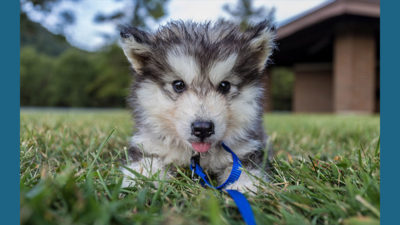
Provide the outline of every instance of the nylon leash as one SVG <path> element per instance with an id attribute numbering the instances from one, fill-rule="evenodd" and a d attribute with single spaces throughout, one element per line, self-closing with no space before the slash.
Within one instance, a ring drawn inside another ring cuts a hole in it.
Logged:
<path id="1" fill-rule="evenodd" d="M 241 162 L 237 156 L 229 147 L 222 143 L 223 149 L 232 155 L 233 162 L 232 169 L 229 176 L 225 182 L 220 185 L 216 187 L 211 184 L 208 180 L 207 176 L 204 172 L 199 163 L 199 155 L 191 157 L 190 169 L 202 179 L 202 185 L 210 187 L 221 191 L 225 190 L 234 201 L 237 206 L 239 211 L 243 218 L 246 224 L 251 225 L 256 225 L 253 213 L 250 204 L 246 198 L 243 194 L 236 190 L 229 189 L 225 189 L 227 185 L 231 184 L 237 181 L 241 175 L 242 169 L 241 171 L 242 166 Z"/>

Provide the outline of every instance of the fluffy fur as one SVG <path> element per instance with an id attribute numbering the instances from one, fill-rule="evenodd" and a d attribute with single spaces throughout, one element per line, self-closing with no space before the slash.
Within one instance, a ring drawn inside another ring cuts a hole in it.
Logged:
<path id="1" fill-rule="evenodd" d="M 172 174 L 165 169 L 171 164 L 188 167 L 193 154 L 201 154 L 200 163 L 204 170 L 217 176 L 219 181 L 223 182 L 229 174 L 232 162 L 231 156 L 222 149 L 221 142 L 225 143 L 238 155 L 247 171 L 231 188 L 256 190 L 256 182 L 249 174 L 263 177 L 262 165 L 266 139 L 262 123 L 262 98 L 264 94 L 261 79 L 273 47 L 273 35 L 267 22 L 256 24 L 243 31 L 235 24 L 224 21 L 213 23 L 198 23 L 177 21 L 169 23 L 154 33 L 148 33 L 135 28 L 124 28 L 121 32 L 121 45 L 134 71 L 135 79 L 128 102 L 132 108 L 137 131 L 132 138 L 130 152 L 130 160 L 127 166 L 137 172 L 147 176 L 159 171 L 163 174 Z M 214 122 L 215 133 L 205 140 L 212 145 L 207 153 L 199 153 L 193 150 L 191 143 L 199 140 L 192 134 L 191 125 L 195 120 L 205 120 Z M 183 80 L 187 89 L 181 93 L 174 91 L 172 83 L 177 80 Z M 230 82 L 231 87 L 228 93 L 221 93 L 217 88 L 222 81 Z M 134 175 L 124 168 L 125 177 L 124 186 L 132 185 Z"/>

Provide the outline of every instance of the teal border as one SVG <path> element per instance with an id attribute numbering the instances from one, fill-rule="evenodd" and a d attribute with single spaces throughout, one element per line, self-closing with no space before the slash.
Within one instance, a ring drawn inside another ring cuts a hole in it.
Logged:
<path id="1" fill-rule="evenodd" d="M 400 69 L 399 71 L 400 60 L 399 56 L 400 52 L 400 31 L 399 26 L 400 16 L 399 12 L 400 6 L 400 2 L 383 0 L 381 3 L 381 37 L 380 41 L 381 47 L 381 89 L 381 180 L 381 224 L 398 224 L 399 209 L 400 203 L 400 196 L 399 192 L 400 188 L 399 174 L 400 170 L 400 135 L 399 131 L 400 103 Z"/>
<path id="2" fill-rule="evenodd" d="M 20 119 L 19 106 L 20 93 L 19 92 L 19 79 L 20 75 L 19 70 L 20 55 L 19 40 L 20 32 L 19 27 L 19 18 L 20 2 L 17 0 L 11 1 L 2 1 L 0 9 L 1 48 L 0 55 L 1 68 L 0 81 L 0 101 L 1 107 L 0 132 L 1 148 L 2 154 L 0 158 L 1 184 L 1 210 L 1 224 L 20 224 L 20 218 L 19 214 L 20 210 L 19 177 L 19 123 Z"/>
<path id="3" fill-rule="evenodd" d="M 397 27 L 400 20 L 400 1 L 381 1 L 381 80 L 381 195 L 381 224 L 395 224 L 398 220 L 400 196 L 399 192 L 399 169 L 400 153 L 399 133 L 400 99 L 400 71 L 398 67 L 400 63 L 399 55 L 400 51 L 400 31 Z M 0 59 L 2 70 L 0 77 L 0 82 L 1 122 L 0 135 L 2 142 L 2 155 L 0 165 L 2 176 L 2 184 L 0 185 L 2 196 L 1 206 L 2 224 L 19 224 L 19 213 L 20 209 L 19 192 L 19 124 L 20 117 L 19 112 L 19 17 L 20 5 L 19 1 L 4 1 L 1 8 L 0 19 L 2 33 L 1 38 L 2 45 Z"/>

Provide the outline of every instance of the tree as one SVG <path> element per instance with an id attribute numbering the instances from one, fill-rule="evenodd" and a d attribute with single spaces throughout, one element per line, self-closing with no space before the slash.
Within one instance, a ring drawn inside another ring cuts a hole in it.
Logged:
<path id="1" fill-rule="evenodd" d="M 271 97 L 273 108 L 275 110 L 284 111 L 288 111 L 292 110 L 292 103 L 294 84 L 294 74 L 290 69 L 286 68 L 274 68 L 268 72 L 270 72 L 271 86 L 271 90 L 269 90 Z"/>
<path id="2" fill-rule="evenodd" d="M 109 14 L 105 14 L 101 12 L 98 12 L 93 19 L 94 22 L 99 23 L 104 23 L 109 22 L 114 23 L 117 27 L 123 25 L 130 25 L 142 28 L 143 29 L 149 29 L 150 22 L 156 22 L 167 15 L 165 6 L 169 0 L 128 0 L 124 1 L 126 6 L 121 10 Z M 43 15 L 42 18 L 44 18 L 50 14 L 56 12 L 56 10 L 60 8 L 61 3 L 70 1 L 79 2 L 82 0 L 20 0 L 21 4 L 21 13 L 28 13 L 24 10 L 29 9 Z M 58 13 L 56 22 L 50 29 L 54 32 L 66 36 L 66 28 L 69 26 L 74 24 L 78 18 L 76 18 L 75 13 L 73 9 L 64 9 Z M 118 32 L 115 32 L 116 35 L 109 35 L 102 33 L 98 33 L 104 38 L 109 39 L 109 43 L 114 42 Z M 38 22 L 43 24 L 43 20 Z M 121 0 L 113 0 L 117 2 Z M 127 9 L 133 9 L 131 10 L 125 10 Z"/>
<path id="3" fill-rule="evenodd" d="M 67 49 L 72 47 L 68 43 L 66 39 L 63 35 L 56 35 L 50 32 L 39 24 L 31 21 L 28 17 L 25 12 L 21 12 L 20 19 L 20 40 L 21 48 L 27 46 L 34 47 L 37 52 L 48 54 L 46 55 L 56 56 L 60 54 Z"/>
<path id="4" fill-rule="evenodd" d="M 162 18 L 167 15 L 165 7 L 166 3 L 170 0 L 132 0 L 127 2 L 133 4 L 129 7 L 133 10 L 123 11 L 119 11 L 112 13 L 108 15 L 101 13 L 100 12 L 95 16 L 94 21 L 99 23 L 104 22 L 113 22 L 119 25 L 126 24 L 144 29 L 148 29 L 149 25 L 147 20 L 151 18 L 155 21 L 159 21 Z"/>
<path id="5" fill-rule="evenodd" d="M 96 72 L 96 77 L 91 82 L 87 84 L 86 90 L 93 100 L 92 104 L 97 107 L 102 106 L 114 106 L 120 107 L 125 106 L 127 97 L 129 92 L 129 89 L 132 78 L 130 71 L 130 65 L 127 60 L 121 49 L 118 45 L 114 44 L 115 45 L 108 46 L 94 56 L 93 61 L 93 65 Z"/>
<path id="6" fill-rule="evenodd" d="M 89 106 L 94 106 L 93 101 L 88 93 L 88 89 L 87 86 L 96 78 L 97 74 L 94 65 L 93 54 L 71 48 L 67 50 L 55 60 L 54 71 L 54 77 L 50 86 L 52 95 L 48 97 L 51 105 L 56 106 L 91 107 Z"/>
<path id="7" fill-rule="evenodd" d="M 53 77 L 54 61 L 51 57 L 47 56 L 48 55 L 38 53 L 35 48 L 31 47 L 25 47 L 21 49 L 20 75 L 20 79 L 21 93 L 20 95 L 21 105 L 40 106 L 46 106 L 50 105 L 49 98 L 51 94 L 49 87 L 53 81 L 52 82 Z"/>
<path id="8" fill-rule="evenodd" d="M 227 13 L 231 15 L 232 19 L 239 23 L 242 29 L 243 29 L 247 28 L 249 24 L 259 22 L 265 20 L 269 21 L 272 24 L 274 24 L 275 18 L 275 8 L 269 8 L 269 9 L 264 7 L 254 8 L 252 0 L 238 0 L 237 4 L 235 6 L 227 4 L 224 5 L 223 8 Z"/>
<path id="9" fill-rule="evenodd" d="M 41 17 L 44 18 L 54 11 L 55 8 L 59 7 L 60 4 L 65 1 L 69 1 L 78 2 L 82 0 L 20 0 L 21 10 L 21 15 L 26 14 L 25 8 L 31 8 L 36 12 L 41 14 L 45 16 Z M 58 19 L 53 28 L 55 32 L 56 33 L 65 35 L 65 28 L 75 23 L 76 20 L 75 15 L 73 11 L 69 9 L 65 9 L 59 12 L 58 13 Z M 39 21 L 40 24 L 44 21 Z"/>
<path id="10" fill-rule="evenodd" d="M 48 15 L 54 12 L 63 1 L 81 1 L 79 0 L 21 0 L 21 80 L 21 106 L 52 106 L 75 107 L 124 107 L 129 90 L 129 86 L 132 78 L 129 70 L 130 66 L 120 47 L 114 44 L 104 47 L 95 52 L 87 52 L 73 47 L 67 42 L 65 37 L 66 33 L 55 34 L 49 31 L 40 24 L 33 22 L 27 14 L 32 9 L 37 13 Z M 143 28 L 148 26 L 148 18 L 158 20 L 167 14 L 163 6 L 168 0 L 127 0 L 126 4 L 131 3 L 135 7 L 130 11 L 117 12 L 112 15 L 105 15 L 96 22 L 109 22 L 120 23 L 124 21 Z M 72 10 L 71 14 L 61 13 L 57 15 L 63 25 L 59 26 L 60 31 L 80 18 L 75 18 Z M 115 36 L 112 43 L 115 41 Z"/>

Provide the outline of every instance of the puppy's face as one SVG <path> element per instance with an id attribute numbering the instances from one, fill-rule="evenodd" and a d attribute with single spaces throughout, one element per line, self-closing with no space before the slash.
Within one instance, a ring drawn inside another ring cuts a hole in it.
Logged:
<path id="1" fill-rule="evenodd" d="M 247 131 L 251 126 L 261 115 L 260 99 L 263 93 L 260 80 L 267 59 L 271 52 L 272 38 L 266 23 L 261 23 L 242 32 L 233 24 L 225 22 L 220 22 L 212 26 L 208 24 L 198 24 L 178 22 L 169 24 L 154 34 L 149 34 L 134 28 L 124 29 L 121 33 L 123 49 L 137 75 L 133 91 L 131 102 L 135 112 L 138 125 L 142 127 L 145 132 L 152 132 L 162 139 L 168 139 L 181 144 L 191 146 L 193 150 L 203 153 L 208 151 L 212 146 L 224 140 L 244 139 Z"/>

